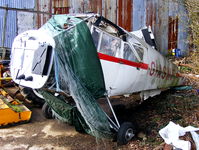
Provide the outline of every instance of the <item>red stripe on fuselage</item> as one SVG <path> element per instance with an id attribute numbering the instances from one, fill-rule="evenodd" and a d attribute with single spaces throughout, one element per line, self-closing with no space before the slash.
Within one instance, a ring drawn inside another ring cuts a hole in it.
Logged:
<path id="1" fill-rule="evenodd" d="M 148 64 L 143 63 L 139 63 L 123 59 L 119 58 L 118 58 L 104 54 L 100 53 L 98 53 L 99 59 L 108 61 L 122 64 L 127 65 L 134 67 L 143 69 L 147 70 L 148 68 Z"/>

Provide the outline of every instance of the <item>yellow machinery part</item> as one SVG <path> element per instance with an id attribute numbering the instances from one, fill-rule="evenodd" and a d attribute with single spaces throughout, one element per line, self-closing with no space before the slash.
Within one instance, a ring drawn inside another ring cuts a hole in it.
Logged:
<path id="1" fill-rule="evenodd" d="M 2 89 L 0 89 L 0 95 L 2 99 L 4 100 L 0 99 L 0 126 L 6 125 L 8 124 L 17 123 L 22 121 L 26 121 L 30 120 L 31 116 L 31 112 L 28 108 L 12 98 L 12 97 L 7 94 L 7 92 Z M 2 83 L 2 81 L 7 81 L 12 80 L 11 77 L 8 77 L 2 78 L 2 71 L 4 67 L 1 63 L 0 66 L 0 87 L 3 86 Z"/>
<path id="2" fill-rule="evenodd" d="M 12 78 L 10 77 L 6 77 L 4 78 L 0 78 L 0 81 L 5 80 L 12 80 Z"/>
<path id="3" fill-rule="evenodd" d="M 5 104 L 3 100 L 0 99 L 0 126 L 6 125 L 8 124 L 15 123 L 23 121 L 27 121 L 30 120 L 31 116 L 31 112 L 28 108 L 21 104 L 19 107 L 23 108 L 23 111 L 19 112 L 17 112 L 15 111 L 6 104 Z"/>
<path id="4" fill-rule="evenodd" d="M 4 96 L 5 97 L 8 95 L 6 91 L 2 89 L 0 89 L 0 94 Z"/>

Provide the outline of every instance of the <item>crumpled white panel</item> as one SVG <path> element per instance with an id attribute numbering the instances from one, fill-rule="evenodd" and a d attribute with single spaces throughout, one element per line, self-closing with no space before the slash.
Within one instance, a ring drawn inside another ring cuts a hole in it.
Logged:
<path id="1" fill-rule="evenodd" d="M 142 91 L 140 94 L 141 99 L 144 100 L 148 99 L 149 97 L 153 97 L 160 94 L 161 92 L 162 91 L 157 89 L 155 90 Z"/>

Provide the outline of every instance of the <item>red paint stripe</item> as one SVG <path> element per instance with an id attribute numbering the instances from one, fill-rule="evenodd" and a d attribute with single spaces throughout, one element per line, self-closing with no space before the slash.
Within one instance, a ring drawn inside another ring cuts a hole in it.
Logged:
<path id="1" fill-rule="evenodd" d="M 100 53 L 98 53 L 99 59 L 100 59 L 113 62 L 127 65 L 134 67 L 135 67 L 147 70 L 148 68 L 148 64 L 143 63 L 139 63 L 123 59 L 119 58 L 118 58 L 104 54 Z"/>

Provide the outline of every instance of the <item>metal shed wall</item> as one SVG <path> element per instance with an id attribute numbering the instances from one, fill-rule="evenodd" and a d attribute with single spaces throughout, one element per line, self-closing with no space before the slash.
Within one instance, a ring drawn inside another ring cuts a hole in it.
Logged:
<path id="1" fill-rule="evenodd" d="M 129 31 L 137 30 L 146 26 L 151 26 L 156 38 L 158 48 L 162 54 L 167 55 L 171 49 L 177 48 L 181 49 L 182 53 L 185 54 L 187 53 L 187 22 L 186 11 L 184 6 L 181 1 L 176 0 L 68 0 L 67 5 L 68 3 L 67 9 L 68 7 L 70 13 L 80 13 L 93 12 L 98 13 L 104 16 L 113 22 L 121 26 Z M 62 0 L 51 0 L 54 1 L 64 1 Z"/>
<path id="2" fill-rule="evenodd" d="M 32 29 L 34 26 L 33 22 L 31 19 L 33 18 L 33 14 L 29 13 L 19 12 L 12 10 L 8 10 L 8 13 L 6 18 L 7 22 L 6 21 L 5 40 L 3 44 L 2 41 L 3 29 L 4 21 L 4 17 L 6 13 L 6 10 L 4 9 L 0 9 L 0 35 L 1 33 L 0 40 L 0 46 L 8 47 L 11 48 L 12 43 L 15 36 L 19 33 L 24 31 L 28 29 Z M 34 0 L 25 0 L 27 1 L 21 0 L 1 0 L 0 2 L 0 6 L 16 8 L 25 9 L 34 9 L 34 4 L 35 6 Z M 32 25 L 31 23 L 32 21 Z"/>
<path id="3" fill-rule="evenodd" d="M 132 30 L 137 30 L 146 26 L 150 26 L 152 27 L 152 31 L 154 32 L 158 48 L 162 54 L 167 55 L 171 49 L 177 48 L 181 49 L 183 55 L 187 53 L 187 31 L 188 33 L 187 26 L 187 20 L 185 6 L 181 3 L 179 1 L 167 0 L 133 0 L 133 13 Z"/>
<path id="4" fill-rule="evenodd" d="M 52 0 L 35 0 L 36 2 L 35 7 L 37 11 L 45 12 L 50 13 L 52 12 Z M 42 26 L 42 25 L 48 21 L 51 16 L 51 15 L 37 13 L 36 16 L 36 28 L 38 28 Z"/>
<path id="5" fill-rule="evenodd" d="M 16 12 L 12 11 L 8 11 L 7 13 L 7 17 L 5 18 L 7 18 L 5 34 L 5 38 L 3 42 L 2 39 L 3 41 L 4 27 L 4 17 L 6 14 L 6 10 L 0 9 L 0 35 L 1 33 L 0 40 L 0 46 L 7 47 L 11 47 L 12 41 L 12 40 L 16 35 L 16 29 L 17 31 L 16 22 Z M 9 6 L 12 4 L 8 3 L 11 1 L 7 1 L 3 0 L 4 1 L 0 1 L 0 6 Z"/>
<path id="6" fill-rule="evenodd" d="M 178 48 L 182 50 L 183 54 L 186 55 L 189 53 L 188 48 L 189 50 L 188 43 L 189 42 L 187 38 L 188 38 L 188 34 L 189 28 L 188 30 L 189 26 L 188 21 L 188 15 L 187 17 L 188 12 L 187 11 L 183 5 L 179 5 L 178 10 L 179 13 L 178 18 L 179 18 L 178 25 L 178 35 L 177 44 Z"/>
<path id="7" fill-rule="evenodd" d="M 151 26 L 156 38 L 158 50 L 159 48 L 162 54 L 168 54 L 169 49 L 178 48 L 185 54 L 187 51 L 187 20 L 185 7 L 180 3 L 173 0 L 24 0 L 0 0 L 0 6 L 5 6 L 7 3 L 9 7 L 18 8 L 22 8 L 33 9 L 44 12 L 56 14 L 75 13 L 81 13 L 92 12 L 99 13 L 113 22 L 121 26 L 129 31 L 136 30 L 146 26 Z M 22 12 L 17 14 L 15 11 L 9 11 L 7 27 L 6 40 L 6 46 L 10 47 L 13 39 L 16 35 L 16 34 L 28 29 L 33 28 L 38 28 L 46 22 L 51 16 L 50 14 L 40 14 L 34 15 L 30 13 L 24 13 Z M 3 16 L 5 12 L 4 10 L 0 9 L 0 32 L 2 32 L 3 24 Z M 25 21 L 28 26 L 23 26 Z M 16 26 L 17 22 L 20 25 Z M 14 18 L 18 18 L 18 21 Z"/>

